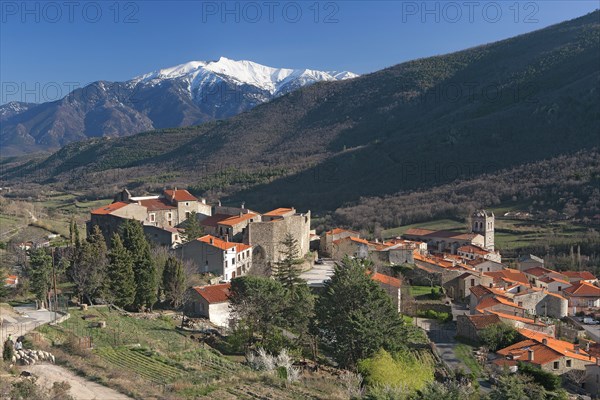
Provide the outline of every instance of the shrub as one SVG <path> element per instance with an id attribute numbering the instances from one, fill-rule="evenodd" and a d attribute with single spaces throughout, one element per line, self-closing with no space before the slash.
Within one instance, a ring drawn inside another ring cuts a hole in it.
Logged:
<path id="1" fill-rule="evenodd" d="M 4 342 L 3 349 L 3 360 L 5 361 L 11 361 L 14 354 L 14 349 L 12 341 L 7 340 Z"/>
<path id="2" fill-rule="evenodd" d="M 561 386 L 561 377 L 550 372 L 545 371 L 540 368 L 527 363 L 518 363 L 518 370 L 523 374 L 528 375 L 532 377 L 534 381 L 542 386 L 547 390 L 552 391 L 559 389 Z"/>
<path id="3" fill-rule="evenodd" d="M 422 355 L 418 357 L 413 353 L 408 351 L 397 353 L 393 355 L 382 349 L 377 352 L 374 356 L 368 359 L 362 360 L 358 363 L 358 370 L 365 378 L 367 385 L 373 388 L 387 386 L 397 388 L 401 388 L 408 392 L 422 389 L 426 384 L 434 379 L 434 371 L 432 359 Z"/>

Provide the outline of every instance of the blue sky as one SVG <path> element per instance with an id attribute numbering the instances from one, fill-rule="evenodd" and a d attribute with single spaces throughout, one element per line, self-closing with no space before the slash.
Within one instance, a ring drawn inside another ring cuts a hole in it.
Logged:
<path id="1" fill-rule="evenodd" d="M 81 86 L 96 80 L 123 81 L 140 74 L 194 60 L 213 60 L 223 56 L 234 59 L 247 59 L 271 66 L 328 70 L 348 70 L 358 73 L 365 73 L 416 58 L 446 53 L 510 37 L 580 16 L 599 8 L 599 1 L 438 1 L 253 1 L 233 2 L 211 1 L 77 1 L 70 3 L 62 1 L 2 1 L 0 5 L 0 80 L 3 86 L 2 103 L 13 100 L 34 101 L 53 100 L 61 89 L 66 96 L 69 87 Z"/>

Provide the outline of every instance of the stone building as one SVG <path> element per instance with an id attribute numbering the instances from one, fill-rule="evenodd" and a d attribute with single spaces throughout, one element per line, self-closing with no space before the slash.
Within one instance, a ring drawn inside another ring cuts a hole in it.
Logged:
<path id="1" fill-rule="evenodd" d="M 484 243 L 483 248 L 491 252 L 494 252 L 495 246 L 495 240 L 494 236 L 495 228 L 495 217 L 493 212 L 488 212 L 485 210 L 478 210 L 473 213 L 471 217 L 472 225 L 472 232 L 482 235 L 484 238 Z"/>
<path id="2" fill-rule="evenodd" d="M 587 393 L 591 395 L 594 398 L 600 398 L 600 358 L 596 358 L 596 363 L 592 364 L 588 364 L 584 367 L 586 367 L 585 381 L 583 387 Z"/>
<path id="3" fill-rule="evenodd" d="M 91 211 L 91 218 L 87 225 L 88 234 L 95 224 L 99 226 L 108 242 L 114 233 L 118 231 L 120 225 L 127 219 L 134 219 L 139 221 L 144 225 L 166 228 L 179 226 L 186 220 L 193 211 L 203 215 L 211 215 L 211 206 L 203 199 L 198 199 L 186 190 L 176 189 L 170 190 L 164 190 L 161 195 L 142 196 L 134 197 L 126 188 L 116 195 L 113 203 Z"/>
<path id="4" fill-rule="evenodd" d="M 486 239 L 481 234 L 475 233 L 465 233 L 450 231 L 442 231 L 444 230 L 435 231 L 427 229 L 417 228 L 410 228 L 403 235 L 404 238 L 412 241 L 418 241 L 427 243 L 429 252 L 440 253 L 447 252 L 453 254 L 457 254 L 458 248 L 469 245 L 473 245 L 483 247 Z"/>
<path id="5" fill-rule="evenodd" d="M 150 225 L 144 225 L 143 228 L 145 234 L 148 240 L 159 245 L 171 248 L 172 249 L 176 247 L 182 243 L 181 233 L 179 229 L 177 228 L 166 226 L 168 227 L 161 227 Z"/>
<path id="6" fill-rule="evenodd" d="M 401 292 L 402 282 L 400 279 L 379 273 L 375 273 L 370 277 L 388 294 L 399 313 L 401 310 L 402 299 Z"/>
<path id="7" fill-rule="evenodd" d="M 297 241 L 298 247 L 298 256 L 303 257 L 310 252 L 310 228 L 311 216 L 310 211 L 303 213 L 299 213 L 293 208 L 286 212 L 275 211 L 264 214 L 266 220 L 256 221 L 249 223 L 244 233 L 243 242 L 253 247 L 253 261 L 262 271 L 270 271 L 274 264 L 282 259 L 285 248 L 282 242 L 288 233 Z"/>
<path id="8" fill-rule="evenodd" d="M 332 257 L 333 251 L 334 242 L 338 240 L 350 237 L 360 238 L 360 233 L 355 231 L 339 228 L 334 228 L 333 230 L 327 231 L 321 235 L 320 242 L 320 256 Z"/>
<path id="9" fill-rule="evenodd" d="M 220 327 L 228 328 L 230 323 L 229 295 L 230 287 L 230 283 L 222 284 L 193 287 L 189 289 L 185 306 L 185 311 L 186 315 L 194 317 L 204 317 L 210 320 L 214 324 Z"/>
<path id="10" fill-rule="evenodd" d="M 240 243 L 230 242 L 221 239 L 211 235 L 206 235 L 181 245 L 175 252 L 180 258 L 191 261 L 198 269 L 198 273 L 211 273 L 220 277 L 223 281 L 227 282 L 234 278 L 247 274 L 252 266 L 252 246 Z"/>
<path id="11" fill-rule="evenodd" d="M 529 254 L 529 255 L 519 257 L 517 261 L 517 267 L 520 271 L 524 271 L 536 267 L 544 267 L 544 260 L 541 258 L 534 255 Z"/>
<path id="12" fill-rule="evenodd" d="M 503 360 L 513 361 L 515 364 L 519 361 L 535 365 L 546 371 L 551 372 L 558 375 L 562 375 L 572 370 L 576 370 L 585 371 L 587 365 L 591 365 L 596 363 L 596 358 L 589 354 L 582 348 L 578 345 L 557 339 L 539 332 L 535 332 L 528 329 L 519 329 L 519 333 L 527 339 L 507 347 L 496 352 Z"/>

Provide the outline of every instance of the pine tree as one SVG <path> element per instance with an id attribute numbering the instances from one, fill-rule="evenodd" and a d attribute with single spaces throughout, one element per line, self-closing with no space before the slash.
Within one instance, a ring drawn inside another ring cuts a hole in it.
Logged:
<path id="1" fill-rule="evenodd" d="M 106 283 L 104 291 L 107 299 L 116 305 L 122 307 L 131 306 L 134 302 L 136 290 L 135 283 L 135 277 L 133 267 L 133 262 L 130 254 L 124 246 L 119 234 L 114 234 L 111 240 L 111 249 L 109 255 L 109 264 Z"/>
<path id="2" fill-rule="evenodd" d="M 170 256 L 166 261 L 163 272 L 163 286 L 166 299 L 174 308 L 178 308 L 183 304 L 185 289 L 186 291 L 186 279 L 183 264 L 180 260 L 173 256 Z"/>
<path id="3" fill-rule="evenodd" d="M 359 261 L 346 258 L 341 266 L 336 266 L 332 279 L 326 283 L 323 295 L 318 299 L 316 307 L 316 331 L 325 343 L 335 344 L 332 348 L 332 354 L 341 367 L 354 367 L 359 360 L 371 357 L 377 351 L 382 348 L 390 352 L 396 351 L 402 348 L 406 339 L 403 321 L 388 295 L 368 275 L 366 266 Z"/>
<path id="4" fill-rule="evenodd" d="M 181 235 L 184 243 L 194 240 L 204 235 L 204 230 L 198 219 L 196 211 L 192 211 L 188 217 L 185 222 L 185 231 Z"/>
<path id="5" fill-rule="evenodd" d="M 144 234 L 142 226 L 140 222 L 133 220 L 127 220 L 122 226 L 122 235 L 124 247 L 128 250 L 132 258 L 135 280 L 136 292 L 133 305 L 138 309 L 151 308 L 157 300 L 158 283 L 155 266 L 151 257 L 149 244 Z"/>
<path id="6" fill-rule="evenodd" d="M 289 232 L 280 243 L 284 246 L 284 250 L 280 253 L 285 257 L 280 261 L 275 263 L 277 267 L 274 273 L 274 277 L 287 289 L 289 289 L 295 285 L 305 283 L 300 277 L 300 265 L 303 261 L 302 259 L 298 259 L 298 242 Z"/>

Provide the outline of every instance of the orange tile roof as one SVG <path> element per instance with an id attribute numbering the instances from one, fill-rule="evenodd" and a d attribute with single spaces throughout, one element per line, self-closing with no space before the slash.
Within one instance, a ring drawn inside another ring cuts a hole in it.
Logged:
<path id="1" fill-rule="evenodd" d="M 172 205 L 168 203 L 167 199 L 163 198 L 155 198 L 149 199 L 139 200 L 139 204 L 147 208 L 148 211 L 154 211 L 165 210 L 176 209 L 177 207 Z"/>
<path id="2" fill-rule="evenodd" d="M 253 213 L 247 213 L 240 216 L 239 215 L 230 217 L 225 219 L 218 222 L 218 224 L 222 225 L 233 226 L 252 218 L 256 217 L 257 215 Z"/>
<path id="3" fill-rule="evenodd" d="M 596 286 L 584 281 L 579 282 L 575 283 L 571 286 L 562 291 L 570 296 L 581 297 L 600 297 L 600 288 Z"/>
<path id="4" fill-rule="evenodd" d="M 244 244 L 238 243 L 236 245 L 236 252 L 238 252 L 238 253 L 252 248 L 252 246 Z"/>
<path id="5" fill-rule="evenodd" d="M 5 279 L 5 284 L 8 285 L 14 285 L 16 284 L 18 280 L 18 276 L 16 275 L 8 275 Z"/>
<path id="6" fill-rule="evenodd" d="M 172 190 L 168 189 L 170 190 L 164 190 L 164 194 L 170 199 L 172 199 L 174 194 L 174 200 L 179 202 L 180 201 L 198 201 L 198 199 L 189 192 L 188 191 L 183 189 L 178 189 Z"/>
<path id="7" fill-rule="evenodd" d="M 277 208 L 262 215 L 269 216 L 280 216 L 294 211 L 294 209 L 292 208 Z"/>
<path id="8" fill-rule="evenodd" d="M 546 364 L 562 357 L 564 355 L 549 347 L 535 341 L 529 339 L 514 344 L 498 351 L 496 353 L 503 356 L 510 357 L 515 360 L 541 365 Z M 533 351 L 533 361 L 528 360 L 530 350 Z"/>
<path id="9" fill-rule="evenodd" d="M 400 279 L 386 275 L 379 273 L 374 273 L 371 278 L 376 281 L 387 285 L 393 286 L 397 288 L 401 288 L 402 284 L 402 282 Z"/>
<path id="10" fill-rule="evenodd" d="M 232 215 L 230 214 L 216 214 L 207 217 L 200 221 L 200 224 L 204 226 L 217 227 L 217 226 L 219 222 L 228 218 L 232 217 Z"/>
<path id="11" fill-rule="evenodd" d="M 501 304 L 515 308 L 520 309 L 524 309 L 513 302 L 498 296 L 491 297 L 485 298 L 479 302 L 480 303 L 476 306 L 476 310 L 482 312 L 486 309 L 497 305 Z"/>
<path id="12" fill-rule="evenodd" d="M 578 359 L 584 361 L 592 361 L 589 354 L 585 350 L 581 349 L 575 344 L 554 338 L 544 333 L 523 328 L 518 330 L 520 334 L 531 340 L 541 343 L 545 341 L 545 345 L 555 351 L 565 356 Z M 595 362 L 594 358 L 593 362 Z"/>
<path id="13" fill-rule="evenodd" d="M 587 271 L 562 271 L 561 274 L 571 279 L 571 278 L 583 280 L 593 280 L 598 279 L 591 272 Z"/>
<path id="14" fill-rule="evenodd" d="M 231 287 L 230 283 L 225 283 L 227 284 L 210 285 L 195 287 L 192 288 L 210 304 L 219 303 L 228 301 L 229 292 Z"/>
<path id="15" fill-rule="evenodd" d="M 206 243 L 214 247 L 218 248 L 222 250 L 227 250 L 235 247 L 237 253 L 251 248 L 252 246 L 240 243 L 226 241 L 211 235 L 206 235 L 196 239 L 201 242 Z"/>
<path id="16" fill-rule="evenodd" d="M 510 282 L 518 282 L 529 285 L 529 281 L 526 276 L 523 272 L 512 269 L 504 269 L 504 270 L 493 272 L 483 272 L 484 274 L 493 278 L 494 282 L 504 280 Z"/>
<path id="17" fill-rule="evenodd" d="M 111 214 L 112 212 L 117 210 L 127 205 L 128 205 L 128 203 L 122 202 L 117 202 L 101 207 L 92 211 L 91 210 L 91 214 L 98 215 L 104 215 Z"/>

